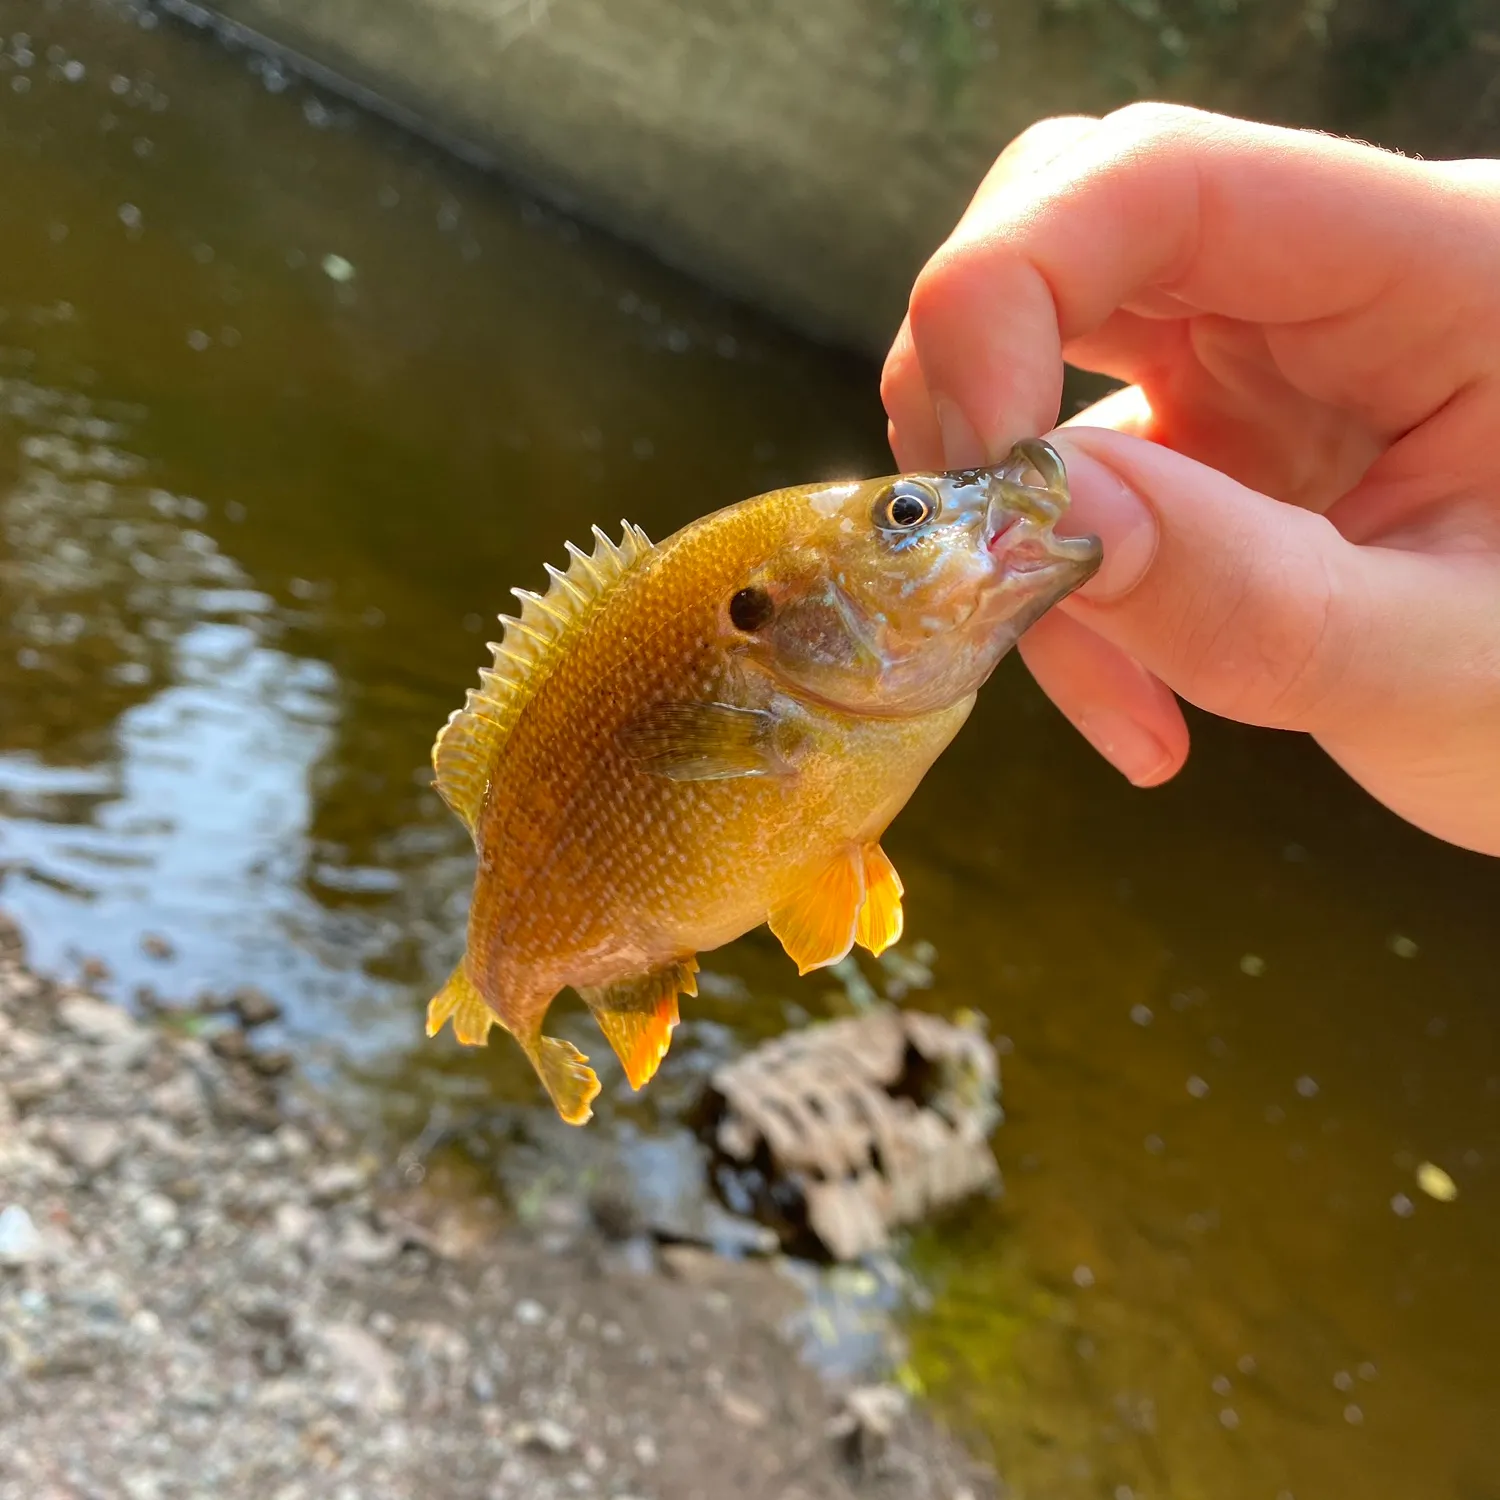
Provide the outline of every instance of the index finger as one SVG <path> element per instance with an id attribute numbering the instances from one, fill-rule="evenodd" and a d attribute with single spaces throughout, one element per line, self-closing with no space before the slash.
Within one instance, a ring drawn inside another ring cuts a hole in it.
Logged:
<path id="1" fill-rule="evenodd" d="M 1056 421 L 1062 359 L 1070 342 L 1085 337 L 1121 308 L 1153 317 L 1186 316 L 1198 311 L 1267 325 L 1286 376 L 1316 399 L 1335 402 L 1392 431 L 1413 427 L 1491 360 L 1500 316 L 1494 269 L 1497 170 L 1475 164 L 1429 164 L 1324 135 L 1258 125 L 1177 107 L 1128 106 L 1077 137 L 1039 172 L 1007 174 L 996 190 L 983 192 L 917 280 L 909 311 L 912 344 L 933 402 L 962 412 L 982 452 L 961 455 L 965 463 L 1002 454 L 1018 437 L 1048 430 Z"/>

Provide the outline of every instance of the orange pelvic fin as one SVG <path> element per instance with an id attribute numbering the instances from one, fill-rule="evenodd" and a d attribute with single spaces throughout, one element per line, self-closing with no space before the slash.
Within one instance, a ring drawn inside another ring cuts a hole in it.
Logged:
<path id="1" fill-rule="evenodd" d="M 802 974 L 843 960 L 854 944 L 859 916 L 865 899 L 864 861 L 860 850 L 851 845 L 839 853 L 810 884 L 770 915 L 769 926 Z"/>
<path id="2" fill-rule="evenodd" d="M 678 993 L 697 995 L 697 962 L 695 956 L 672 962 L 641 977 L 606 986 L 579 990 L 623 1067 L 633 1089 L 639 1090 L 653 1077 L 670 1046 L 671 1035 L 679 1020 Z"/>
<path id="3" fill-rule="evenodd" d="M 484 1045 L 490 1029 L 497 1024 L 497 1018 L 467 974 L 461 961 L 440 992 L 430 1001 L 427 1013 L 426 1031 L 429 1037 L 435 1036 L 445 1022 L 451 1020 L 455 1037 L 461 1044 L 475 1046 Z"/>
<path id="4" fill-rule="evenodd" d="M 600 1083 L 583 1054 L 568 1041 L 540 1035 L 526 1050 L 558 1113 L 566 1124 L 582 1126 L 592 1117 L 592 1102 L 600 1092 Z"/>
<path id="5" fill-rule="evenodd" d="M 878 844 L 869 844 L 863 849 L 864 900 L 859 910 L 856 935 L 856 942 L 877 956 L 900 939 L 904 923 L 902 900 L 904 886 L 892 863 Z"/>

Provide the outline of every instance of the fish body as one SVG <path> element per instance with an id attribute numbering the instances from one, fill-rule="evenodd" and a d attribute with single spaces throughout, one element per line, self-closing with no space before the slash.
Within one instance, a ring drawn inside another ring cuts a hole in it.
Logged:
<path id="1" fill-rule="evenodd" d="M 1098 542 L 1052 534 L 1067 502 L 1061 462 L 1047 445 L 1031 443 L 995 469 L 782 489 L 717 511 L 655 546 L 627 522 L 619 545 L 598 532 L 592 555 L 575 550 L 545 596 L 525 593 L 478 688 L 439 735 L 433 756 L 439 790 L 471 831 L 479 858 L 464 958 L 428 1010 L 429 1035 L 450 1019 L 460 1041 L 479 1044 L 498 1021 L 526 1051 L 564 1120 L 583 1124 L 600 1085 L 577 1048 L 540 1030 L 550 1002 L 566 986 L 580 993 L 637 1089 L 651 1077 L 669 1045 L 681 993 L 696 994 L 697 957 L 767 921 L 803 973 L 844 958 L 856 941 L 877 953 L 900 936 L 902 886 L 878 840 L 970 713 L 978 688 L 1023 629 L 1098 566 Z"/>

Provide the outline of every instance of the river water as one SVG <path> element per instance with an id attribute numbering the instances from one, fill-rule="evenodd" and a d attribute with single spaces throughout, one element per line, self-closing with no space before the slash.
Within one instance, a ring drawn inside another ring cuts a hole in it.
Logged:
<path id="1" fill-rule="evenodd" d="M 472 854 L 427 783 L 431 736 L 474 679 L 494 612 L 591 526 L 627 516 L 659 536 L 708 509 L 780 483 L 888 468 L 873 371 L 807 344 L 241 53 L 113 7 L 0 2 L 0 903 L 24 923 L 38 964 L 67 973 L 96 958 L 120 998 L 258 983 L 287 1005 L 287 1034 L 355 1110 L 399 1137 L 443 1107 L 537 1116 L 535 1080 L 511 1047 L 464 1055 L 421 1038 L 422 1006 L 459 951 Z M 1500 1249 L 1500 866 L 1435 844 L 1382 813 L 1303 740 L 1194 720 L 1193 763 L 1170 788 L 1137 793 L 1094 757 L 1010 660 L 886 843 L 908 886 L 908 941 L 934 950 L 924 1006 L 984 1012 L 1005 1053 L 1004 1196 L 923 1231 L 902 1252 L 925 1294 L 903 1317 L 914 1373 L 941 1412 L 994 1452 L 1016 1495 L 1048 1500 L 1495 1500 L 1500 1494 L 1500 1302 L 1491 1279 Z M 593 1130 L 650 1140 L 714 1059 L 847 1002 L 827 977 L 801 982 L 762 934 L 713 956 L 713 993 L 692 1007 L 664 1073 L 640 1101 L 607 1089 Z M 1418 1186 L 1425 1162 L 1449 1173 L 1458 1197 L 1439 1203 Z"/>

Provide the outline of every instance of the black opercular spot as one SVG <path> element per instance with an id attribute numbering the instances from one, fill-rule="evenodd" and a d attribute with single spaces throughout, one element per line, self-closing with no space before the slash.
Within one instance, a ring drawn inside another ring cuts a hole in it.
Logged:
<path id="1" fill-rule="evenodd" d="M 769 593 L 760 588 L 750 587 L 738 591 L 732 598 L 729 605 L 729 617 L 735 628 L 747 633 L 753 633 L 763 628 L 771 620 L 774 609 L 773 601 Z"/>

